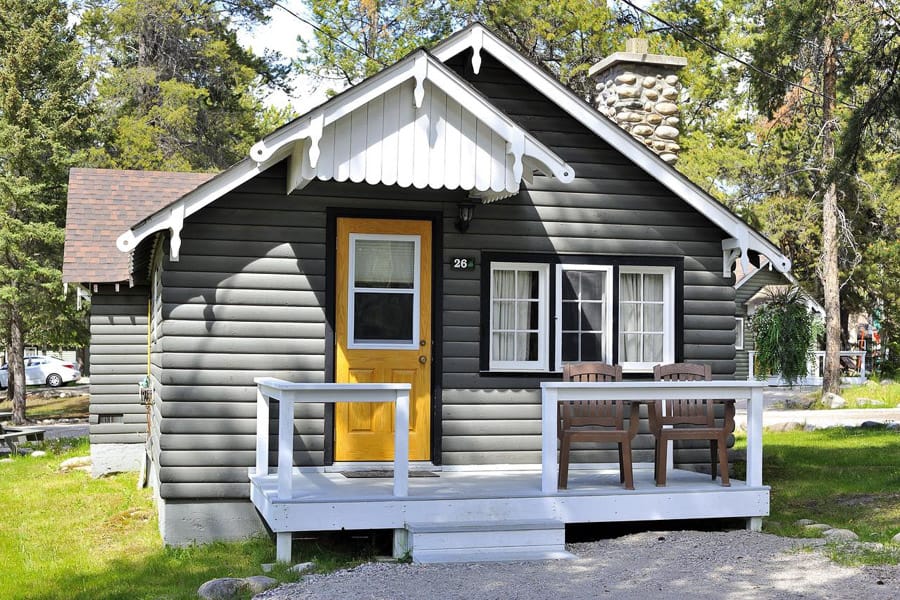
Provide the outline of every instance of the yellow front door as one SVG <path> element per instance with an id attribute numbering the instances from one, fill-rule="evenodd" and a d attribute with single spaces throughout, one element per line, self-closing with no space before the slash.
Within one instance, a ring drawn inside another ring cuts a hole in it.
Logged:
<path id="1" fill-rule="evenodd" d="M 409 460 L 430 460 L 431 360 L 431 222 L 425 221 L 340 218 L 337 223 L 336 282 L 336 357 L 335 380 L 339 383 L 411 383 L 409 450 Z M 335 406 L 335 461 L 387 461 L 393 459 L 393 404 L 342 403 Z"/>

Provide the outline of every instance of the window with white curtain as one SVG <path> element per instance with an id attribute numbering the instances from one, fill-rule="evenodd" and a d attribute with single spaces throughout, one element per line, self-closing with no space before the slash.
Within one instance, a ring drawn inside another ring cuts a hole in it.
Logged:
<path id="1" fill-rule="evenodd" d="M 654 364 L 675 362 L 675 266 L 640 266 L 612 260 L 606 264 L 566 262 L 554 264 L 554 277 L 550 277 L 550 259 L 546 262 L 523 262 L 489 261 L 489 298 L 484 301 L 491 308 L 483 343 L 483 368 L 494 371 L 560 372 L 566 363 L 595 361 L 621 364 L 624 372 L 651 372 Z"/>
<path id="2" fill-rule="evenodd" d="M 546 370 L 548 353 L 547 332 L 548 319 L 547 294 L 549 266 L 540 264 L 495 262 L 491 264 L 490 299 L 490 368 L 498 370 Z"/>
<path id="3" fill-rule="evenodd" d="M 625 371 L 647 371 L 657 364 L 674 362 L 674 269 L 670 267 L 621 267 L 619 277 L 619 337 L 618 360 Z"/>

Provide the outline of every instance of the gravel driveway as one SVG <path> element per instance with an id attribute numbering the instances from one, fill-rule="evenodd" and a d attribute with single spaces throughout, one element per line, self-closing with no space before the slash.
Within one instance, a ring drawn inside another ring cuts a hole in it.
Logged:
<path id="1" fill-rule="evenodd" d="M 900 566 L 850 568 L 836 565 L 817 550 L 805 550 L 822 544 L 824 540 L 799 540 L 743 531 L 719 532 L 675 531 L 639 533 L 602 541 L 569 545 L 568 549 L 577 556 L 577 560 L 491 564 L 423 565 L 373 563 L 327 575 L 312 575 L 295 584 L 287 584 L 255 597 L 260 600 L 367 598 L 390 600 L 438 598 L 442 600 L 535 599 L 585 600 L 597 598 L 784 599 L 864 598 L 868 600 L 900 598 Z"/>

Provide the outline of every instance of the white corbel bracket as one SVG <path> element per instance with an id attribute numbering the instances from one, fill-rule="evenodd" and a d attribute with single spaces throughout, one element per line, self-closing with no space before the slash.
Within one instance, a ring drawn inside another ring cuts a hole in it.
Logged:
<path id="1" fill-rule="evenodd" d="M 480 26 L 472 29 L 470 34 L 472 53 L 472 68 L 475 75 L 479 74 L 482 61 L 481 52 L 483 47 L 484 33 Z"/>
<path id="2" fill-rule="evenodd" d="M 507 153 L 511 155 L 513 160 L 512 177 L 508 182 L 506 190 L 512 193 L 517 193 L 519 189 L 519 183 L 522 178 L 523 172 L 523 155 L 525 151 L 525 135 L 523 131 L 519 129 L 515 129 L 512 133 L 512 139 L 508 141 L 506 147 Z"/>
<path id="3" fill-rule="evenodd" d="M 176 204 L 171 211 L 169 220 L 170 238 L 170 256 L 169 258 L 171 262 L 178 262 L 180 256 L 181 239 L 180 235 L 183 228 L 183 224 L 185 215 L 185 208 L 183 204 Z"/>
<path id="4" fill-rule="evenodd" d="M 723 255 L 723 277 L 730 277 L 735 263 L 740 258 L 742 269 L 745 274 L 750 271 L 749 250 L 753 250 L 766 257 L 777 272 L 788 273 L 793 263 L 788 258 L 777 252 L 773 252 L 766 247 L 756 242 L 747 235 L 739 237 L 727 238 L 722 241 Z"/>
<path id="5" fill-rule="evenodd" d="M 425 94 L 424 83 L 428 75 L 428 55 L 423 53 L 416 57 L 413 72 L 413 76 L 415 80 L 414 97 L 415 108 L 420 109 L 423 103 Z"/>
<path id="6" fill-rule="evenodd" d="M 170 260 L 173 262 L 178 262 L 181 244 L 181 239 L 180 235 L 183 228 L 185 213 L 185 205 L 179 202 L 172 206 L 169 211 L 169 215 L 165 218 L 155 230 L 160 230 L 168 228 L 170 231 Z M 133 229 L 130 229 L 117 238 L 116 244 L 120 251 L 127 252 L 133 251 L 141 240 L 147 235 L 146 233 L 139 238 L 135 234 Z"/>
<path id="7" fill-rule="evenodd" d="M 745 274 L 749 269 L 749 263 L 746 259 L 746 246 L 741 247 L 739 240 L 735 238 L 722 239 L 723 259 L 723 265 L 722 276 L 727 278 L 731 276 L 733 268 L 739 257 L 741 258 L 742 267 Z"/>

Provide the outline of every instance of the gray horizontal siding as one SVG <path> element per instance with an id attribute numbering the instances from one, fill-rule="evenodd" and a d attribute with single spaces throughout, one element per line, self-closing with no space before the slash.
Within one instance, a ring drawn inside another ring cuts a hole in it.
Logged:
<path id="1" fill-rule="evenodd" d="M 536 390 L 448 390 L 444 391 L 442 412 L 444 441 L 443 454 L 444 464 L 453 465 L 506 463 L 511 464 L 537 464 L 541 462 L 541 403 L 540 392 Z M 571 461 L 577 463 L 617 463 L 618 455 L 615 444 L 573 444 Z M 639 432 L 632 442 L 634 461 L 639 462 L 653 462 L 654 437 L 649 432 L 646 406 L 641 406 Z M 708 444 L 691 442 L 676 444 L 676 459 L 679 464 L 707 464 L 709 456 Z M 718 416 L 722 419 L 721 408 Z"/>
<path id="2" fill-rule="evenodd" d="M 90 412 L 91 416 L 90 435 L 91 443 L 143 443 L 146 438 L 146 423 L 145 408 L 140 405 L 137 384 L 146 375 L 147 347 L 147 313 L 148 289 L 144 287 L 129 288 L 121 285 L 118 292 L 113 286 L 101 286 L 92 296 L 90 319 L 91 345 Z M 121 415 L 122 423 L 98 424 L 98 415 Z"/>

